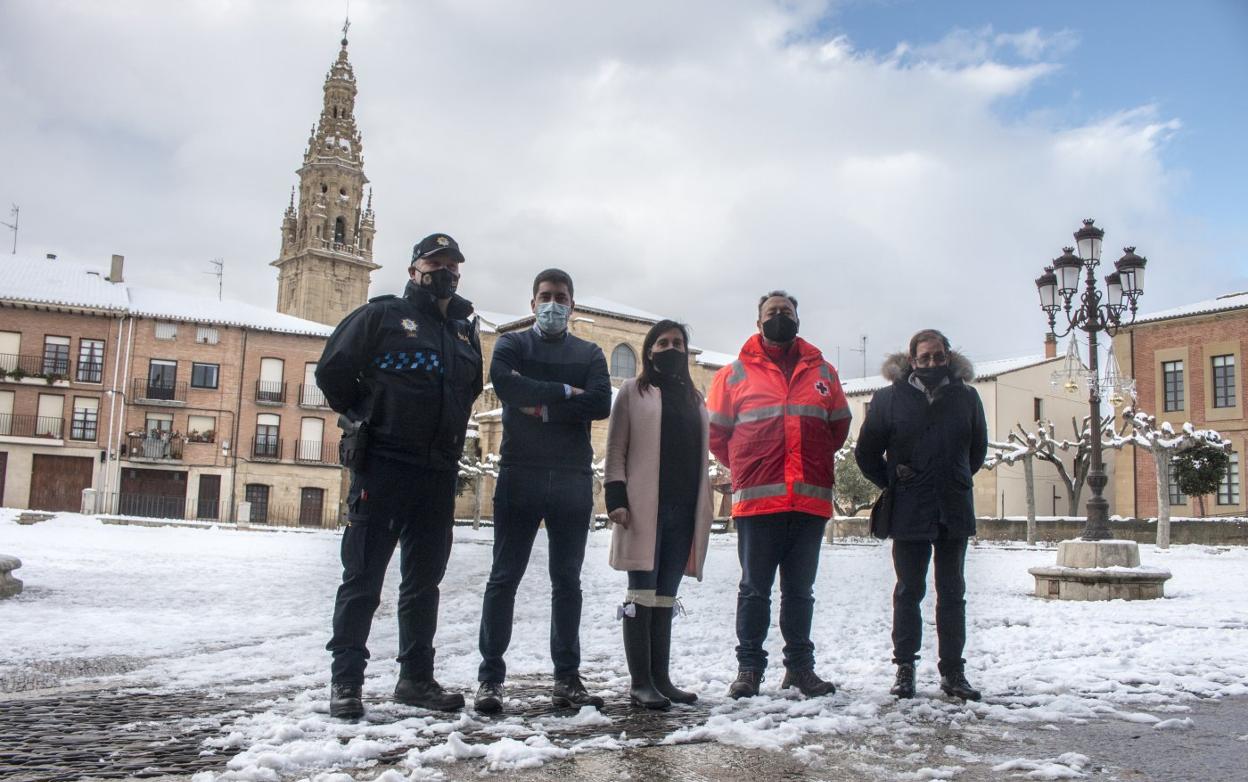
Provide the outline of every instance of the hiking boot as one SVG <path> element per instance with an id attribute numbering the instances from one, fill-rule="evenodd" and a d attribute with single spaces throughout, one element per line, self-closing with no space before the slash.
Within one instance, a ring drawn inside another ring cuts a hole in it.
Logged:
<path id="1" fill-rule="evenodd" d="M 815 697 L 834 694 L 836 690 L 835 685 L 831 682 L 823 680 L 811 669 L 796 671 L 787 669 L 781 684 L 781 689 L 788 689 L 795 686 L 805 697 Z"/>
<path id="2" fill-rule="evenodd" d="M 357 720 L 363 717 L 365 711 L 362 699 L 362 688 L 361 684 L 343 683 L 332 683 L 329 704 L 329 711 L 331 718 L 338 718 L 350 720 Z"/>
<path id="3" fill-rule="evenodd" d="M 762 671 L 739 670 L 736 678 L 728 690 L 729 697 L 736 699 L 758 696 L 759 688 L 764 678 Z"/>
<path id="4" fill-rule="evenodd" d="M 503 710 L 503 701 L 504 695 L 502 683 L 486 682 L 481 682 L 474 699 L 474 706 L 476 711 L 485 714 L 497 714 Z"/>
<path id="5" fill-rule="evenodd" d="M 902 663 L 897 666 L 896 678 L 893 685 L 890 689 L 890 694 L 900 699 L 909 699 L 914 697 L 916 692 L 915 683 L 915 667 L 913 663 Z"/>
<path id="6" fill-rule="evenodd" d="M 448 693 L 433 679 L 419 681 L 400 677 L 394 692 L 394 699 L 400 703 L 436 711 L 457 711 L 464 707 L 464 696 L 459 693 Z"/>
<path id="7" fill-rule="evenodd" d="M 947 695 L 963 700 L 980 701 L 981 693 L 970 685 L 962 669 L 954 669 L 942 675 L 940 683 L 941 690 Z"/>
<path id="8" fill-rule="evenodd" d="M 552 690 L 552 702 L 555 708 L 580 708 L 587 705 L 600 709 L 604 706 L 603 698 L 589 694 L 577 672 L 567 676 L 556 678 Z"/>

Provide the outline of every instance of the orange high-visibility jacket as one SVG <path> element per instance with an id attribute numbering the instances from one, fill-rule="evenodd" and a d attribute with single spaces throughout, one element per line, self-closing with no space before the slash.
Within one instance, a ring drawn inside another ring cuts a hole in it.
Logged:
<path id="1" fill-rule="evenodd" d="M 791 378 L 786 380 L 783 370 L 765 354 L 760 336 L 756 334 L 745 343 L 736 362 L 722 368 L 715 376 L 706 402 L 710 420 L 709 445 L 712 452 L 731 472 L 733 484 L 733 517 L 740 517 L 796 511 L 827 518 L 833 516 L 834 456 L 848 436 L 851 414 L 834 367 L 824 360 L 820 351 L 800 338 L 795 339 L 799 357 Z"/>

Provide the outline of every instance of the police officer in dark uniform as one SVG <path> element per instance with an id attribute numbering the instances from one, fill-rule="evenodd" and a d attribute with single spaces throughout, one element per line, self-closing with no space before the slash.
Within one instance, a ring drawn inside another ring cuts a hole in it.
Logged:
<path id="1" fill-rule="evenodd" d="M 343 460 L 351 470 L 347 523 L 342 539 L 343 583 L 338 589 L 328 650 L 333 653 L 330 716 L 357 719 L 364 713 L 361 691 L 368 654 L 366 642 L 380 598 L 385 571 L 397 543 L 400 549 L 401 579 L 398 604 L 400 677 L 393 696 L 401 703 L 442 711 L 462 709 L 463 694 L 445 692 L 432 676 L 440 585 L 450 552 L 457 473 L 472 405 L 483 388 L 482 355 L 472 304 L 456 294 L 463 256 L 455 240 L 444 234 L 432 234 L 415 245 L 405 294 L 376 297 L 346 317 L 331 334 L 316 371 L 316 380 L 343 425 Z"/>

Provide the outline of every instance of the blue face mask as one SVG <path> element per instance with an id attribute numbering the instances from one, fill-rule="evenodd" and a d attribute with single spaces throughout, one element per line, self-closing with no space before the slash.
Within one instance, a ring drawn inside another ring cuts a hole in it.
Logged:
<path id="1" fill-rule="evenodd" d="M 555 302 L 546 302 L 538 305 L 536 311 L 536 320 L 539 327 L 544 333 L 552 336 L 563 333 L 566 329 L 571 311 L 571 307 Z"/>

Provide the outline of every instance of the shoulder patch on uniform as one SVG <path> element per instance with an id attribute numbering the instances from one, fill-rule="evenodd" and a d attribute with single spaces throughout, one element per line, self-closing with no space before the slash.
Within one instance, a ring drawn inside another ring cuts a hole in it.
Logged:
<path id="1" fill-rule="evenodd" d="M 399 297 L 394 294 L 384 294 L 374 297 L 373 297 L 368 300 L 370 303 L 375 302 L 393 299 L 397 299 Z"/>

